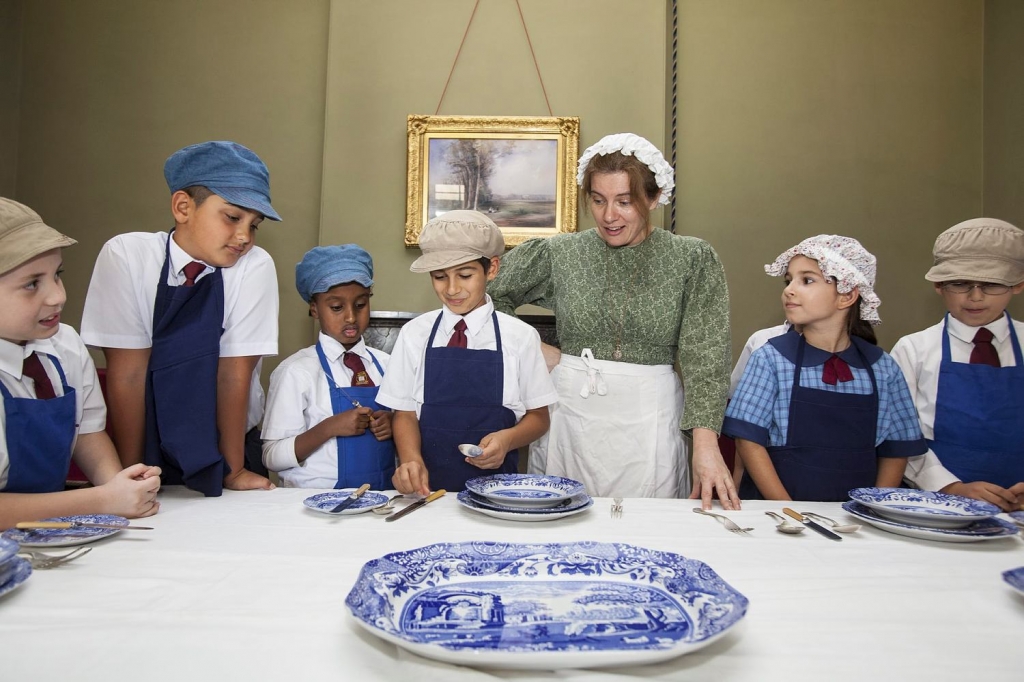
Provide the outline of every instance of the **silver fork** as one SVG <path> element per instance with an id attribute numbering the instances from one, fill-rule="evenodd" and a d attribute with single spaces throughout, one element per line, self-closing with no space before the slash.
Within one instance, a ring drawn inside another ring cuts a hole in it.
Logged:
<path id="1" fill-rule="evenodd" d="M 696 506 L 692 511 L 699 514 L 710 516 L 721 522 L 724 527 L 729 531 L 736 534 L 746 534 L 750 531 L 755 530 L 752 528 L 742 528 L 732 520 L 725 516 L 706 511 Z"/>
<path id="2" fill-rule="evenodd" d="M 616 519 L 621 518 L 623 514 L 623 506 L 622 504 L 623 498 L 619 497 L 614 498 L 611 506 L 610 511 L 611 518 Z"/>
<path id="3" fill-rule="evenodd" d="M 32 568 L 42 570 L 54 568 L 74 560 L 83 556 L 92 550 L 92 547 L 79 547 L 63 555 L 54 555 L 36 551 L 24 551 L 18 552 L 19 556 L 26 557 L 30 561 Z"/>

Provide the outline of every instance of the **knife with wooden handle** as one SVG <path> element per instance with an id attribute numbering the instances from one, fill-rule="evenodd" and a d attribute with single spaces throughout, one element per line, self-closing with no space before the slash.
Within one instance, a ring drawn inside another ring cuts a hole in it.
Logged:
<path id="1" fill-rule="evenodd" d="M 18 529 L 61 529 L 84 528 L 117 529 L 115 530 L 152 530 L 155 528 L 135 525 L 124 525 L 84 522 L 77 521 L 65 522 L 55 522 L 39 521 L 37 522 L 18 522 L 15 527 Z"/>
<path id="2" fill-rule="evenodd" d="M 339 513 L 356 502 L 370 487 L 370 483 L 365 483 L 354 491 L 345 499 L 330 510 L 329 513 L 334 514 Z"/>
<path id="3" fill-rule="evenodd" d="M 401 510 L 386 517 L 385 521 L 393 521 L 406 515 L 417 509 L 418 509 L 446 494 L 446 490 L 442 489 L 439 489 L 428 496 L 408 506 Z"/>
<path id="4" fill-rule="evenodd" d="M 825 528 L 819 524 L 807 518 L 801 514 L 789 508 L 783 508 L 783 512 L 790 517 L 802 522 L 808 527 L 827 538 L 834 540 L 840 541 L 843 539 L 839 535 Z"/>

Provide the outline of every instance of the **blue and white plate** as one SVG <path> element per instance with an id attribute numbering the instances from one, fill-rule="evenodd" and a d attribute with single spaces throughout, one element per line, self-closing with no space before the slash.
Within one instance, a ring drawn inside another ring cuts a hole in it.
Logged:
<path id="1" fill-rule="evenodd" d="M 1 566 L 14 557 L 18 552 L 20 545 L 15 541 L 0 537 L 0 566 Z"/>
<path id="2" fill-rule="evenodd" d="M 65 529 L 50 528 L 25 530 L 17 529 L 8 529 L 1 537 L 18 542 L 22 547 L 59 547 L 81 545 L 105 538 L 120 532 L 121 529 L 72 527 Z M 94 515 L 79 515 L 55 517 L 42 520 L 57 522 L 73 522 L 98 523 L 125 526 L 129 525 L 128 519 L 114 515 L 96 514 Z"/>
<path id="3" fill-rule="evenodd" d="M 32 572 L 30 561 L 17 557 L 13 561 L 14 565 L 12 575 L 4 582 L 0 586 L 0 597 L 15 589 L 26 581 Z"/>
<path id="4" fill-rule="evenodd" d="M 554 520 L 570 516 L 584 511 L 593 505 L 593 500 L 584 493 L 580 495 L 566 500 L 554 507 L 532 508 L 523 508 L 509 507 L 494 503 L 487 499 L 478 497 L 468 491 L 464 490 L 459 493 L 457 499 L 460 505 L 468 509 L 490 516 L 506 520 L 533 522 L 540 522 Z"/>
<path id="5" fill-rule="evenodd" d="M 885 517 L 905 524 L 935 528 L 961 528 L 981 520 L 991 518 L 1002 511 L 991 503 L 964 497 L 937 492 L 900 488 L 854 488 L 848 492 L 851 499 L 874 510 Z"/>
<path id="6" fill-rule="evenodd" d="M 387 503 L 388 498 L 385 494 L 374 491 L 367 491 L 351 505 L 337 514 L 331 514 L 331 510 L 351 495 L 355 488 L 348 488 L 313 495 L 303 500 L 303 505 L 311 510 L 337 516 L 363 513 L 373 508 L 382 506 Z"/>
<path id="7" fill-rule="evenodd" d="M 588 542 L 537 544 L 466 542 L 436 544 L 380 557 L 365 564 L 345 602 L 358 624 L 377 636 L 420 655 L 459 665 L 514 669 L 542 669 L 587 668 L 654 663 L 697 650 L 718 639 L 745 616 L 749 601 L 704 563 L 675 554 L 622 544 Z"/>
<path id="8" fill-rule="evenodd" d="M 849 501 L 842 504 L 844 510 L 871 525 L 889 532 L 914 538 L 946 542 L 974 542 L 1011 537 L 1018 533 L 1017 527 L 1012 523 L 996 518 L 985 518 L 962 528 L 934 528 L 907 524 L 887 518 L 873 509 L 854 501 Z"/>
<path id="9" fill-rule="evenodd" d="M 1015 511 L 1013 512 L 1009 512 L 1008 516 L 1009 515 L 1013 521 L 1019 525 L 1024 526 L 1024 511 Z"/>
<path id="10" fill-rule="evenodd" d="M 1004 581 L 1020 593 L 1024 594 L 1024 566 L 1012 569 L 1003 572 L 1002 575 Z"/>
<path id="11" fill-rule="evenodd" d="M 583 484 L 575 480 L 556 476 L 525 474 L 497 474 L 470 479 L 466 483 L 465 488 L 471 492 L 507 506 L 522 507 L 549 507 L 586 492 Z"/>

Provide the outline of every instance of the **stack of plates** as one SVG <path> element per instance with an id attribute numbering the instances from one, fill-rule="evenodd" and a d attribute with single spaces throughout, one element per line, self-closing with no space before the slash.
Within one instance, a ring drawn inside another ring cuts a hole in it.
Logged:
<path id="1" fill-rule="evenodd" d="M 994 505 L 983 501 L 937 492 L 897 488 L 857 488 L 848 492 L 851 500 L 843 505 L 844 510 L 871 525 L 889 532 L 914 538 L 950 542 L 974 542 L 1009 537 L 1019 533 L 1015 525 L 995 517 L 1001 510 Z"/>
<path id="2" fill-rule="evenodd" d="M 0 538 L 0 597 L 20 586 L 31 575 L 31 567 L 28 561 L 17 556 L 19 544 L 11 540 Z"/>
<path id="3" fill-rule="evenodd" d="M 526 474 L 497 474 L 471 479 L 466 483 L 466 489 L 458 494 L 458 502 L 464 507 L 486 515 L 508 520 L 535 522 L 553 520 L 582 512 L 592 506 L 593 500 L 587 495 L 582 483 L 564 477 Z"/>

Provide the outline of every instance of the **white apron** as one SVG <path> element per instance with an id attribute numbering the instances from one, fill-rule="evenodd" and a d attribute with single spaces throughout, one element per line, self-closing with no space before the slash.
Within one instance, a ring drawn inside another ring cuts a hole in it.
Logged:
<path id="1" fill-rule="evenodd" d="M 546 435 L 530 446 L 529 472 L 570 477 L 583 483 L 589 495 L 599 497 L 647 497 L 670 498 L 689 496 L 688 447 L 679 426 L 684 406 L 683 387 L 671 365 L 642 365 L 593 359 L 590 349 L 584 349 L 582 357 L 564 355 L 551 375 L 560 399 L 550 409 L 550 428 Z"/>

